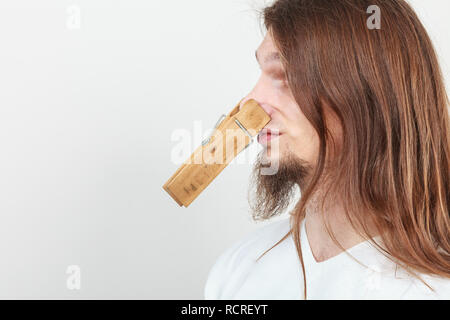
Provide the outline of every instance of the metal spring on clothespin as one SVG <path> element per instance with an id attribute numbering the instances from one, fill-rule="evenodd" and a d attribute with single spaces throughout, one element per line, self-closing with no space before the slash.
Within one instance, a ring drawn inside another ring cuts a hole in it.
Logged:
<path id="1" fill-rule="evenodd" d="M 220 125 L 222 122 L 226 117 L 226 115 L 224 114 L 222 114 L 219 119 L 216 123 L 213 130 L 212 131 L 207 138 L 202 141 L 202 146 L 204 146 L 210 142 L 211 138 L 215 131 Z"/>

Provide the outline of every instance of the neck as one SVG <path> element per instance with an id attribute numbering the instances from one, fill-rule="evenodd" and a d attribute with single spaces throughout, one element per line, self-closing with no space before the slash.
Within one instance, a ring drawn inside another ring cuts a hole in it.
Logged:
<path id="1" fill-rule="evenodd" d="M 333 257 L 343 252 L 343 250 L 335 243 L 327 230 L 324 219 L 326 219 L 330 230 L 342 247 L 346 250 L 366 240 L 357 233 L 353 228 L 350 223 L 346 218 L 345 213 L 342 207 L 336 203 L 326 206 L 322 212 L 317 206 L 309 206 L 306 211 L 305 224 L 307 236 L 311 250 L 317 262 L 321 262 Z"/>

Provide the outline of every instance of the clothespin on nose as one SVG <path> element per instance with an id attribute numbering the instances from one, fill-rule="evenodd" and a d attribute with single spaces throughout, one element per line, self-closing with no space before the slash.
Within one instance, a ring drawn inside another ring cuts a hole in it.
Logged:
<path id="1" fill-rule="evenodd" d="M 181 166 L 176 171 L 163 186 L 164 190 L 181 206 L 188 207 L 200 194 L 219 174 L 238 154 L 252 143 L 253 139 L 267 124 L 271 119 L 262 107 L 253 99 L 248 100 L 240 109 L 241 100 L 227 115 L 221 116 L 215 126 L 213 131 Z M 215 161 L 210 161 L 212 156 Z"/>

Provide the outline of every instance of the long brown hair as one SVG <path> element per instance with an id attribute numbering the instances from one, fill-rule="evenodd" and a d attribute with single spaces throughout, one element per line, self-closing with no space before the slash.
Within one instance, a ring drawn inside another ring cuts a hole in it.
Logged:
<path id="1" fill-rule="evenodd" d="M 450 193 L 450 143 L 449 102 L 435 50 L 424 27 L 411 7 L 402 0 L 279 0 L 262 11 L 265 27 L 270 32 L 281 55 L 290 89 L 301 110 L 316 130 L 320 140 L 319 157 L 311 182 L 305 189 L 291 217 L 291 230 L 279 243 L 292 233 L 303 271 L 304 294 L 306 299 L 306 279 L 300 241 L 300 224 L 305 215 L 305 208 L 321 182 L 329 178 L 328 192 L 340 192 L 347 218 L 355 229 L 367 240 L 372 241 L 369 230 L 374 225 L 383 245 L 373 243 L 387 256 L 416 276 L 420 273 L 450 277 L 450 220 L 449 215 Z M 325 169 L 333 142 L 325 115 L 329 110 L 336 115 L 342 128 L 342 145 L 331 174 Z M 367 7 L 377 5 L 381 11 L 381 29 L 369 29 Z"/>

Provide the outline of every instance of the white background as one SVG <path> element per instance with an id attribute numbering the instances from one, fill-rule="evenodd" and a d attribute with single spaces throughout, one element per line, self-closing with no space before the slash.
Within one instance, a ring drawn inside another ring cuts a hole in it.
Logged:
<path id="1" fill-rule="evenodd" d="M 215 123 L 220 114 L 228 112 L 253 86 L 260 73 L 253 54 L 264 36 L 255 9 L 261 9 L 266 1 L 250 0 L 174 0 L 170 1 L 128 0 L 8 0 L 1 0 L 0 8 L 0 298 L 50 298 L 201 299 L 208 272 L 217 257 L 227 248 L 259 225 L 252 222 L 248 209 L 247 192 L 251 163 L 230 165 L 188 208 L 180 208 L 161 187 L 179 166 L 171 161 L 171 150 L 178 143 L 170 139 L 175 129 L 193 130 L 195 121 L 202 121 L 206 129 Z M 448 87 L 450 76 L 450 2 L 446 0 L 411 1 L 429 32 L 438 52 Z M 81 290 L 68 290 L 66 269 L 70 264 L 81 267 Z M 72 6 L 80 10 L 80 29 L 73 29 L 68 21 Z"/>

